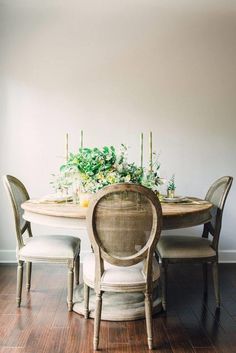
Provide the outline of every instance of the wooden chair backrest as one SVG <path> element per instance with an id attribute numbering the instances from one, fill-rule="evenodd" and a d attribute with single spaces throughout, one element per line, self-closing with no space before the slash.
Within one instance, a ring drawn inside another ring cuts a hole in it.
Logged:
<path id="1" fill-rule="evenodd" d="M 90 203 L 87 215 L 87 224 L 89 236 L 95 254 L 96 268 L 98 269 L 97 278 L 98 282 L 104 270 L 104 260 L 116 266 L 131 266 L 145 259 L 147 266 L 147 272 L 152 270 L 153 255 L 159 238 L 162 226 L 162 209 L 158 198 L 151 190 L 139 185 L 125 183 L 112 185 L 105 188 L 95 194 Z"/>
<path id="2" fill-rule="evenodd" d="M 203 237 L 208 237 L 208 234 L 211 234 L 213 237 L 213 248 L 217 250 L 218 248 L 219 239 L 221 228 L 222 223 L 222 219 L 225 203 L 233 181 L 233 177 L 229 176 L 224 176 L 215 181 L 211 186 L 208 191 L 206 195 L 205 199 L 213 204 L 213 208 L 211 210 L 212 219 L 209 223 L 205 224 L 203 233 Z"/>
<path id="3" fill-rule="evenodd" d="M 30 223 L 23 218 L 23 209 L 21 208 L 21 204 L 29 199 L 29 195 L 25 187 L 22 182 L 13 176 L 9 175 L 5 175 L 3 178 L 3 183 L 10 199 L 14 215 L 16 234 L 18 249 L 22 248 L 24 245 L 23 235 L 27 230 L 30 237 L 32 235 L 30 225 Z"/>

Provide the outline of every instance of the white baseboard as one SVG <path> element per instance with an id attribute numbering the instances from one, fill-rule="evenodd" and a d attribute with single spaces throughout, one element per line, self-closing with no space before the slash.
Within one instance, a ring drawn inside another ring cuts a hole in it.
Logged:
<path id="1" fill-rule="evenodd" d="M 219 262 L 222 263 L 236 263 L 236 250 L 220 250 L 219 253 Z M 16 254 L 15 250 L 0 250 L 0 263 L 16 263 Z M 81 262 L 83 262 L 83 257 L 90 251 L 81 251 Z"/>
<path id="2" fill-rule="evenodd" d="M 14 250 L 0 250 L 0 263 L 16 263 L 16 251 Z"/>
<path id="3" fill-rule="evenodd" d="M 222 263 L 236 263 L 236 250 L 220 250 L 219 253 L 219 262 Z"/>

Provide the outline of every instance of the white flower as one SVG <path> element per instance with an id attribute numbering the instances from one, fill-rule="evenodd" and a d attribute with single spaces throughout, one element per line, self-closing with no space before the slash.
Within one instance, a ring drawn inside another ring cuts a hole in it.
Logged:
<path id="1" fill-rule="evenodd" d="M 123 172 L 124 169 L 122 164 L 118 164 L 116 168 L 119 173 Z"/>
<path id="2" fill-rule="evenodd" d="M 131 178 L 130 175 L 127 175 L 124 179 L 125 182 L 129 182 Z"/>

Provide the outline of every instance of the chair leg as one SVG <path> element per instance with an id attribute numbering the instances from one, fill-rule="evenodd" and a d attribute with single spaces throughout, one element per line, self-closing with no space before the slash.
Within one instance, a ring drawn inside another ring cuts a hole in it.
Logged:
<path id="1" fill-rule="evenodd" d="M 26 287 L 27 291 L 30 291 L 31 285 L 31 280 L 32 266 L 32 262 L 27 262 L 26 265 Z"/>
<path id="2" fill-rule="evenodd" d="M 204 296 L 208 295 L 207 294 L 208 288 L 208 265 L 207 263 L 203 263 L 202 265 L 203 277 L 203 283 L 204 289 L 203 287 Z"/>
<path id="3" fill-rule="evenodd" d="M 102 301 L 102 292 L 98 292 L 97 294 L 96 292 L 96 304 L 95 311 L 94 328 L 94 338 L 93 342 L 94 350 L 98 350 L 99 340 L 100 323 L 101 319 Z"/>
<path id="4" fill-rule="evenodd" d="M 153 340 L 152 323 L 152 298 L 150 294 L 146 292 L 145 295 L 145 314 L 146 320 L 147 336 L 149 350 L 153 348 Z"/>
<path id="5" fill-rule="evenodd" d="M 75 282 L 77 286 L 79 284 L 80 268 L 80 256 L 78 255 L 75 262 Z"/>
<path id="6" fill-rule="evenodd" d="M 159 265 L 159 255 L 157 251 L 155 251 L 154 254 L 156 260 Z"/>
<path id="7" fill-rule="evenodd" d="M 68 311 L 72 311 L 73 301 L 73 291 L 74 273 L 74 264 L 69 263 L 68 266 L 68 292 L 67 299 L 68 307 Z"/>
<path id="8" fill-rule="evenodd" d="M 161 283 L 162 301 L 162 306 L 164 311 L 166 311 L 167 303 L 167 274 L 168 262 L 164 259 L 162 259 L 161 272 Z"/>
<path id="9" fill-rule="evenodd" d="M 21 301 L 22 290 L 23 278 L 23 261 L 18 261 L 17 274 L 17 288 L 16 299 L 17 307 L 20 307 Z"/>
<path id="10" fill-rule="evenodd" d="M 214 287 L 216 302 L 216 306 L 219 307 L 220 307 L 220 294 L 219 279 L 218 262 L 213 262 L 212 266 L 213 278 Z"/>
<path id="11" fill-rule="evenodd" d="M 89 293 L 90 289 L 88 285 L 84 283 L 84 315 L 85 319 L 88 319 L 89 315 Z"/>

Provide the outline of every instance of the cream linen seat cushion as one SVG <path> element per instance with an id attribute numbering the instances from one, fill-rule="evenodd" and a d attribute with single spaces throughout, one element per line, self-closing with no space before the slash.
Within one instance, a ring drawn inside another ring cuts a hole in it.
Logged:
<path id="1" fill-rule="evenodd" d="M 145 276 L 143 271 L 144 261 L 134 265 L 126 267 L 116 266 L 108 263 L 104 260 L 104 272 L 101 279 L 101 285 L 116 286 L 118 285 L 122 287 L 122 285 L 126 286 L 131 284 L 134 285 L 141 285 L 146 283 Z M 89 253 L 85 258 L 83 264 L 83 276 L 86 283 L 93 287 L 95 280 L 95 257 L 93 253 Z M 154 256 L 153 259 L 153 281 L 155 281 L 160 277 L 160 273 L 159 266 Z"/>
<path id="2" fill-rule="evenodd" d="M 210 240 L 203 238 L 192 236 L 162 236 L 159 241 L 157 247 L 159 253 L 162 258 L 183 258 L 181 259 L 191 258 L 212 257 L 216 255 L 215 250 L 211 246 L 212 242 Z"/>
<path id="3" fill-rule="evenodd" d="M 59 261 L 65 259 L 72 259 L 78 254 L 80 247 L 80 239 L 72 236 L 60 235 L 49 235 L 45 236 L 36 236 L 28 239 L 25 246 L 18 251 L 17 255 L 21 258 L 32 258 L 46 260 L 44 259 L 53 260 L 58 259 Z"/>

